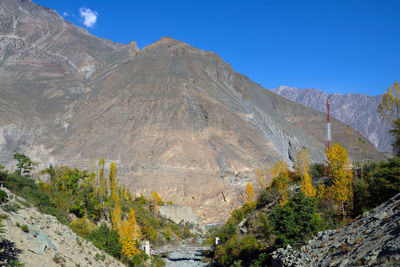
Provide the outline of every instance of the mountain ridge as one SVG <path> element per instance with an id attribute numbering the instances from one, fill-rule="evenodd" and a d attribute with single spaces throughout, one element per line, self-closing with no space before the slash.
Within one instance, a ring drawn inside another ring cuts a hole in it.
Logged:
<path id="1" fill-rule="evenodd" d="M 291 167 L 298 151 L 303 147 L 309 149 L 312 162 L 323 161 L 324 157 L 325 129 L 324 114 L 288 100 L 273 93 L 253 82 L 245 75 L 238 73 L 215 53 L 202 50 L 167 36 L 141 50 L 137 49 L 136 43 L 110 48 L 103 39 L 89 35 L 82 36 L 76 26 L 65 26 L 68 31 L 63 35 L 55 38 L 52 31 L 47 32 L 45 49 L 30 53 L 19 61 L 0 62 L 0 92 L 2 104 L 0 108 L 0 164 L 10 165 L 14 152 L 26 153 L 43 168 L 50 164 L 75 166 L 88 169 L 96 158 L 101 157 L 117 163 L 120 178 L 134 193 L 148 195 L 154 190 L 168 200 L 191 206 L 197 216 L 201 216 L 204 222 L 223 221 L 243 200 L 241 194 L 247 181 L 255 183 L 253 171 L 267 163 L 271 166 L 279 160 L 285 160 Z M 30 63 L 39 53 L 63 48 L 62 55 L 70 59 L 77 68 L 62 68 L 64 61 L 39 60 L 39 64 Z M 346 125 L 333 118 L 333 137 L 349 149 L 351 141 L 343 134 Z M 0 3 L 0 19 L 4 16 L 13 22 L 11 12 L 4 12 L 6 3 L 13 2 L 13 12 L 18 14 L 27 2 L 6 0 Z M 29 25 L 21 24 L 18 19 L 15 25 L 18 30 L 32 28 L 29 32 L 41 32 L 49 23 L 45 15 L 42 23 L 39 19 Z M 6 55 L 16 55 L 19 50 L 13 45 L 6 49 L 0 44 L 0 60 Z M 369 159 L 380 159 L 381 155 L 367 142 Z M 13 23 L 0 25 L 0 32 L 12 32 Z M 19 30 L 22 39 L 28 40 L 29 34 L 23 36 L 24 30 Z M 33 5 L 32 10 L 45 10 Z M 60 46 L 60 40 L 69 46 Z M 356 156 L 352 150 L 350 156 Z M 20 14 L 14 18 L 24 17 Z"/>
<path id="2" fill-rule="evenodd" d="M 281 86 L 270 90 L 291 100 L 305 105 L 318 110 L 322 112 L 326 112 L 326 105 L 325 103 L 328 96 L 331 98 L 331 115 L 356 129 L 375 145 L 375 146 L 379 151 L 392 153 L 391 143 L 393 142 L 393 137 L 387 132 L 391 127 L 390 123 L 380 120 L 377 110 L 382 95 L 371 96 L 364 94 L 354 94 L 350 93 L 344 94 L 330 94 L 320 90 L 312 88 L 299 89 L 294 87 Z"/>

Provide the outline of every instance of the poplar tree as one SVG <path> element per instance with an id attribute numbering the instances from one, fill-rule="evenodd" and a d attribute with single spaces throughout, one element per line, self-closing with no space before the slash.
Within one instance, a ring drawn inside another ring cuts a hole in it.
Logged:
<path id="1" fill-rule="evenodd" d="M 246 202 L 250 205 L 252 204 L 255 196 L 255 194 L 253 186 L 248 182 L 246 185 L 246 190 L 245 188 L 246 194 Z"/>
<path id="2" fill-rule="evenodd" d="M 310 173 L 310 162 L 309 153 L 304 147 L 297 155 L 296 161 L 294 167 L 294 168 L 296 172 L 301 178 L 301 191 L 304 192 L 305 196 L 307 197 L 312 196 L 313 198 L 316 194 L 316 190 L 312 184 L 312 179 Z"/>
<path id="3" fill-rule="evenodd" d="M 280 204 L 281 206 L 285 205 L 288 200 L 288 193 L 289 177 L 286 162 L 282 160 L 283 161 L 278 161 L 273 168 L 272 171 L 273 180 L 270 186 L 271 190 L 272 186 L 277 187 L 277 189 L 281 197 Z"/>
<path id="4" fill-rule="evenodd" d="M 352 181 L 353 175 L 352 171 L 349 167 L 348 155 L 346 149 L 339 144 L 338 143 L 334 143 L 329 151 L 327 148 L 326 153 L 328 166 L 331 171 L 332 187 L 328 188 L 326 193 L 328 193 L 332 198 L 341 208 L 343 219 L 345 216 L 345 211 L 344 206 L 347 201 L 352 201 L 353 197 Z"/>
<path id="5" fill-rule="evenodd" d="M 384 94 L 378 107 L 378 112 L 382 120 L 386 121 L 390 121 L 392 124 L 392 128 L 389 132 L 394 136 L 395 140 L 392 144 L 394 151 L 399 158 L 400 156 L 400 86 L 398 81 L 395 81 L 392 85 L 388 87 L 388 88 Z"/>

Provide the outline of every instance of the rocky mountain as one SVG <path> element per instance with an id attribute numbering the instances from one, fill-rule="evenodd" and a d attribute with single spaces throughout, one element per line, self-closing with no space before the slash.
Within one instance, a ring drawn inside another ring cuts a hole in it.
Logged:
<path id="1" fill-rule="evenodd" d="M 253 179 L 255 168 L 284 159 L 291 165 L 301 147 L 307 147 L 314 162 L 324 160 L 325 114 L 288 100 L 263 88 L 237 72 L 214 53 L 201 50 L 171 38 L 163 38 L 139 51 L 135 42 L 124 45 L 95 37 L 83 29 L 63 20 L 56 12 L 26 0 L 2 0 L 0 4 L 0 30 L 3 40 L 0 45 L 0 164 L 9 165 L 15 152 L 23 152 L 39 163 L 39 167 L 47 167 L 50 163 L 88 168 L 99 156 L 117 163 L 119 178 L 134 192 L 147 195 L 156 190 L 164 199 L 191 206 L 195 214 L 207 222 L 224 220 L 232 209 L 243 201 L 241 193 L 246 182 Z M 333 119 L 333 137 L 349 149 L 351 140 L 343 134 L 346 124 Z M 380 160 L 380 154 L 367 142 L 367 157 Z M 356 131 L 355 137 L 362 137 Z"/>
<path id="2" fill-rule="evenodd" d="M 61 224 L 56 217 L 41 213 L 35 208 L 29 205 L 25 199 L 16 196 L 2 186 L 1 190 L 6 191 L 10 201 L 0 204 L 0 216 L 4 216 L 7 218 L 2 220 L 4 233 L 0 234 L 0 244 L 1 248 L 0 257 L 0 266 L 15 266 L 10 264 L 11 261 L 17 261 L 26 265 L 23 266 L 126 266 L 111 256 L 95 247 L 92 243 L 77 235 L 66 225 Z"/>
<path id="3" fill-rule="evenodd" d="M 400 193 L 373 210 L 365 213 L 361 216 L 353 223 L 342 228 L 320 232 L 313 237 L 308 244 L 300 248 L 299 250 L 289 247 L 285 249 L 281 248 L 273 253 L 273 262 L 272 266 L 398 266 L 400 261 Z"/>
<path id="4" fill-rule="evenodd" d="M 281 86 L 272 90 L 272 91 L 291 100 L 302 104 L 322 112 L 326 112 L 326 100 L 329 95 L 331 97 L 331 112 L 332 116 L 356 129 L 372 143 L 373 143 L 378 150 L 382 152 L 388 152 L 392 153 L 392 146 L 393 138 L 388 131 L 391 127 L 391 123 L 380 120 L 377 110 L 379 104 L 381 100 L 382 95 L 370 96 L 363 94 L 350 94 L 342 95 L 337 93 L 330 95 L 328 93 L 315 89 L 300 89 L 292 87 Z"/>

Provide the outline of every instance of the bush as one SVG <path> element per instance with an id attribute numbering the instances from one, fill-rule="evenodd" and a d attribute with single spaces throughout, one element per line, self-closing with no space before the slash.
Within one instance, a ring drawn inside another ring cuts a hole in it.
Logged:
<path id="1" fill-rule="evenodd" d="M 89 219 L 85 216 L 81 218 L 76 218 L 71 221 L 70 226 L 70 227 L 73 231 L 81 236 L 86 238 L 87 237 L 91 234 L 90 233 L 94 231 L 96 227 L 94 223 Z"/>
<path id="2" fill-rule="evenodd" d="M 313 163 L 315 164 L 311 164 L 311 169 L 310 174 L 312 178 L 313 179 L 320 178 L 324 176 L 324 171 L 325 165 L 321 163 Z"/>
<path id="3" fill-rule="evenodd" d="M 111 230 L 104 224 L 97 229 L 92 232 L 88 237 L 89 240 L 98 248 L 118 259 L 121 259 L 122 255 L 122 246 L 119 241 L 119 234 L 116 232 Z"/>
<path id="4" fill-rule="evenodd" d="M 259 253 L 261 247 L 258 243 L 255 237 L 251 234 L 243 236 L 243 235 L 236 234 L 230 238 L 226 244 L 218 246 L 215 252 L 215 258 L 217 262 L 221 265 L 226 266 L 230 266 L 236 262 L 240 262 L 244 265 L 248 265 L 251 261 L 255 259 Z"/>
<path id="5" fill-rule="evenodd" d="M 38 208 L 40 212 L 55 216 L 62 223 L 67 225 L 68 221 L 66 214 L 56 206 L 56 205 L 50 198 L 48 193 L 41 191 L 39 187 L 34 180 L 28 177 L 21 176 L 15 173 L 11 173 L 0 171 L 0 180 L 4 180 L 4 186 L 9 189 L 13 193 L 23 198 L 29 203 L 31 203 Z"/>
<path id="6" fill-rule="evenodd" d="M 273 233 L 277 236 L 275 246 L 280 247 L 285 247 L 289 244 L 296 245 L 303 243 L 308 238 L 323 228 L 323 222 L 318 212 L 317 206 L 318 200 L 313 197 L 305 197 L 304 192 L 298 192 L 283 206 L 278 206 L 271 212 L 270 218 L 274 225 L 274 229 Z"/>
<path id="7" fill-rule="evenodd" d="M 28 233 L 29 231 L 29 229 L 27 225 L 25 224 L 20 227 L 23 232 Z"/>
<path id="8" fill-rule="evenodd" d="M 5 191 L 1 190 L 0 191 L 0 203 L 2 203 L 6 201 L 7 199 L 7 193 Z"/>

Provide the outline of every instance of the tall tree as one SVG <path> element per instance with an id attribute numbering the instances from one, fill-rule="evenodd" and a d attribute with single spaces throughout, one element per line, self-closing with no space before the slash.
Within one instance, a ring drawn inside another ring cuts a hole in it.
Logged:
<path id="1" fill-rule="evenodd" d="M 116 164 L 113 162 L 111 162 L 110 167 L 109 180 L 109 184 L 111 196 L 112 201 L 115 206 L 119 201 L 120 200 L 117 191 L 117 180 L 116 176 L 117 168 Z"/>
<path id="2" fill-rule="evenodd" d="M 248 182 L 246 185 L 246 190 L 245 188 L 246 194 L 246 202 L 250 205 L 252 204 L 255 196 L 255 194 L 253 186 Z"/>
<path id="3" fill-rule="evenodd" d="M 301 190 L 305 195 L 306 197 L 313 196 L 313 198 L 316 194 L 316 190 L 312 184 L 312 179 L 310 173 L 310 163 L 309 152 L 304 148 L 302 148 L 302 149 L 297 155 L 296 161 L 294 167 L 294 168 L 296 172 L 301 178 Z"/>
<path id="4" fill-rule="evenodd" d="M 122 245 L 122 250 L 124 255 L 129 258 L 140 253 L 140 252 L 136 247 L 137 242 L 140 240 L 141 236 L 141 230 L 139 225 L 137 224 L 134 211 L 131 207 L 129 214 L 129 218 L 121 223 L 121 226 L 118 232 L 119 232 L 120 236 L 120 242 Z"/>
<path id="5" fill-rule="evenodd" d="M 288 200 L 288 192 L 289 180 L 290 180 L 287 168 L 287 166 L 286 162 L 282 160 L 277 162 L 276 163 L 272 170 L 273 181 L 272 182 L 270 186 L 270 190 L 272 187 L 276 187 L 281 197 L 280 204 L 281 206 L 285 205 Z"/>
<path id="6" fill-rule="evenodd" d="M 331 176 L 332 182 L 332 186 L 328 190 L 329 194 L 338 204 L 341 208 L 342 214 L 345 218 L 345 211 L 344 206 L 346 202 L 352 201 L 353 197 L 352 180 L 353 174 L 349 166 L 347 151 L 339 143 L 334 143 L 331 148 L 331 149 L 326 151 L 327 161 Z"/>
<path id="7" fill-rule="evenodd" d="M 378 107 L 378 112 L 382 120 L 390 121 L 393 125 L 393 127 L 390 131 L 392 135 L 396 138 L 392 145 L 395 153 L 400 158 L 400 134 L 399 136 L 400 128 L 400 86 L 398 81 L 395 81 L 392 85 L 388 87 L 388 88 L 384 94 Z"/>

